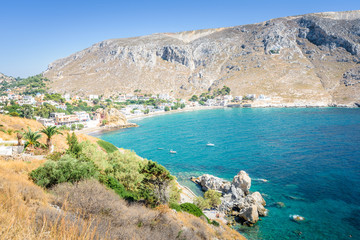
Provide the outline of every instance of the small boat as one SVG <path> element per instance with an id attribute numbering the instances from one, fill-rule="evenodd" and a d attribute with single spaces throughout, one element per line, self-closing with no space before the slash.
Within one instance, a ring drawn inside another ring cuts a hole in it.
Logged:
<path id="1" fill-rule="evenodd" d="M 208 143 L 207 142 L 206 146 L 212 147 L 216 145 L 212 143 Z"/>
<path id="2" fill-rule="evenodd" d="M 299 222 L 300 221 L 304 221 L 305 219 L 305 218 L 299 215 L 293 214 L 295 215 L 289 215 L 289 218 L 294 221 Z"/>
<path id="3" fill-rule="evenodd" d="M 164 150 L 164 148 L 158 148 L 158 150 Z"/>
<path id="4" fill-rule="evenodd" d="M 176 154 L 178 152 L 171 150 L 170 151 L 171 154 Z"/>

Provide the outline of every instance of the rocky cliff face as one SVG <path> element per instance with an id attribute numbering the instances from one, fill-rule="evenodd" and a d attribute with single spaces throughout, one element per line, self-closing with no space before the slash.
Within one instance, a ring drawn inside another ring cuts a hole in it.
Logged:
<path id="1" fill-rule="evenodd" d="M 80 94 L 103 94 L 130 93 L 139 88 L 145 93 L 170 93 L 176 97 L 190 96 L 226 85 L 230 87 L 233 95 L 263 94 L 284 102 L 294 102 L 332 104 L 353 104 L 360 101 L 360 11 L 334 13 L 321 13 L 275 19 L 261 23 L 234 27 L 175 33 L 165 33 L 133 38 L 105 40 L 68 57 L 51 63 L 44 75 L 52 80 L 51 89 L 61 92 L 72 92 Z"/>

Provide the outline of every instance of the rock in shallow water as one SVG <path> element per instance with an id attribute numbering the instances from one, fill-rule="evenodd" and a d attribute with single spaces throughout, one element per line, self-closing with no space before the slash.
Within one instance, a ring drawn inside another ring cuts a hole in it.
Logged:
<path id="1" fill-rule="evenodd" d="M 218 210 L 225 212 L 231 212 L 232 214 L 236 213 L 237 216 L 249 225 L 256 223 L 259 219 L 259 216 L 268 216 L 268 210 L 264 206 L 267 204 L 259 192 L 255 192 L 250 195 L 251 179 L 245 171 L 241 171 L 234 177 L 232 182 L 227 181 L 223 179 L 207 174 L 202 175 L 194 180 L 194 177 L 192 180 L 196 183 L 200 185 L 205 192 L 210 189 L 218 191 L 222 193 L 221 203 Z"/>

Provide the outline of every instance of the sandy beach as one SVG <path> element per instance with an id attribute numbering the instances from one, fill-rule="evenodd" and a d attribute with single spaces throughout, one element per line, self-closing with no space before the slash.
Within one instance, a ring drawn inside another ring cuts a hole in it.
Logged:
<path id="1" fill-rule="evenodd" d="M 215 106 L 199 106 L 197 107 L 192 107 L 164 112 L 152 113 L 137 116 L 135 115 L 131 116 L 127 116 L 127 120 L 131 123 L 131 120 L 137 120 L 152 117 L 164 115 L 169 114 L 197 111 L 203 110 L 220 109 L 224 108 L 225 107 Z M 90 135 L 93 134 L 103 132 L 112 131 L 120 129 L 124 128 L 123 127 L 115 128 L 109 128 L 102 126 L 97 126 L 95 127 L 85 128 L 81 130 L 77 130 L 76 133 L 81 133 Z"/>

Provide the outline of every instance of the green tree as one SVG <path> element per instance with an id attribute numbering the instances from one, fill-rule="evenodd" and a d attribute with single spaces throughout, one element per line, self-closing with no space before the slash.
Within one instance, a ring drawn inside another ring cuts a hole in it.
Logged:
<path id="1" fill-rule="evenodd" d="M 38 141 L 41 137 L 41 133 L 40 135 L 38 131 L 33 132 L 30 128 L 31 127 L 28 127 L 28 131 L 24 131 L 22 135 L 23 135 L 24 139 L 26 140 L 24 148 L 25 150 L 28 147 L 35 147 L 40 146 L 40 142 Z"/>
<path id="2" fill-rule="evenodd" d="M 198 101 L 198 96 L 196 95 L 194 95 L 188 100 L 193 102 Z"/>
<path id="3" fill-rule="evenodd" d="M 56 126 L 47 126 L 49 127 L 45 127 L 40 131 L 43 133 L 47 136 L 47 145 L 50 150 L 51 150 L 52 144 L 51 138 L 55 135 L 58 134 L 62 135 L 62 134 L 58 129 Z"/>
<path id="4" fill-rule="evenodd" d="M 207 201 L 208 200 L 211 207 L 216 207 L 220 205 L 221 203 L 221 198 L 220 200 L 221 195 L 222 194 L 214 190 L 212 190 L 211 189 L 206 192 L 205 191 L 204 197 Z"/>
<path id="5" fill-rule="evenodd" d="M 66 140 L 69 147 L 67 150 L 67 153 L 76 157 L 79 157 L 80 154 L 82 149 L 74 132 L 73 132 L 71 136 L 68 132 Z"/>
<path id="6" fill-rule="evenodd" d="M 208 200 L 203 198 L 204 197 L 198 197 L 194 199 L 194 204 L 202 210 L 204 209 L 208 209 L 210 206 L 209 202 Z"/>
<path id="7" fill-rule="evenodd" d="M 149 109 L 145 109 L 144 112 L 144 114 L 149 114 Z"/>
<path id="8" fill-rule="evenodd" d="M 24 118 L 31 119 L 33 118 L 34 111 L 32 106 L 27 104 L 24 104 L 20 109 L 20 116 Z"/>
<path id="9" fill-rule="evenodd" d="M 166 111 L 170 111 L 170 108 L 167 106 L 165 106 L 164 110 Z"/>
<path id="10" fill-rule="evenodd" d="M 152 189 L 154 193 L 150 194 L 150 201 L 154 200 L 155 204 L 164 203 L 168 202 L 169 198 L 167 194 L 167 186 L 168 188 L 170 181 L 174 179 L 173 178 L 167 169 L 161 165 L 157 163 L 152 161 L 148 161 L 146 165 L 144 167 L 141 172 L 144 176 L 143 184 L 145 185 L 147 189 Z M 151 197 L 155 197 L 155 199 L 151 199 Z"/>
<path id="11" fill-rule="evenodd" d="M 71 126 L 71 130 L 74 131 L 76 128 L 76 124 L 72 124 Z"/>

